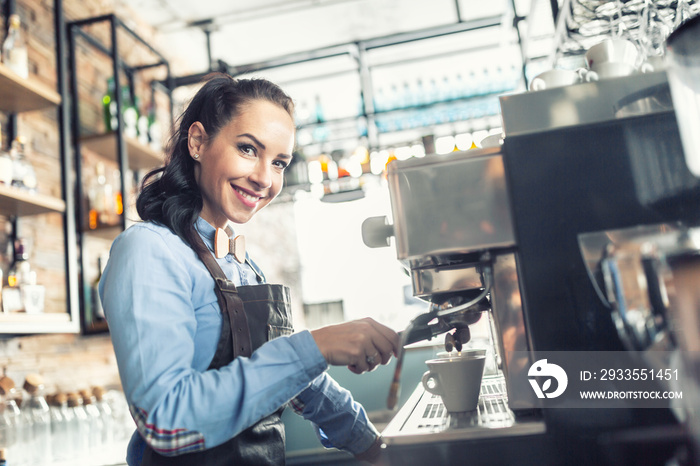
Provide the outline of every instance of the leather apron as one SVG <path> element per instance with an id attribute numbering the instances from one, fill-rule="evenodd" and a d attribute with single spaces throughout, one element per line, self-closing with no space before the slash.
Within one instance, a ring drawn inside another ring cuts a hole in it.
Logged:
<path id="1" fill-rule="evenodd" d="M 239 356 L 248 357 L 265 342 L 279 336 L 292 334 L 291 304 L 289 288 L 282 285 L 261 284 L 236 287 L 226 276 L 199 236 L 195 235 L 200 247 L 198 254 L 217 284 L 215 290 L 222 313 L 223 320 L 221 332 L 216 351 L 208 370 L 215 370 L 228 364 Z M 282 407 L 221 445 L 206 450 L 168 457 L 159 454 L 147 445 L 144 452 L 142 465 L 214 466 L 233 465 L 269 466 L 285 464 L 285 444 L 284 427 L 280 417 L 284 408 Z M 258 282 L 264 281 L 257 270 L 251 266 L 258 276 Z"/>

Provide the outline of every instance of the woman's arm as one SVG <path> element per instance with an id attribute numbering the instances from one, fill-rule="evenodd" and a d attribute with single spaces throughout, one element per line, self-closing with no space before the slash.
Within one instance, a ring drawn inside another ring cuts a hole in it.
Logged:
<path id="1" fill-rule="evenodd" d="M 212 281 L 196 274 L 209 274 L 198 264 L 199 258 L 178 238 L 164 230 L 142 224 L 128 229 L 114 242 L 109 261 L 100 284 L 100 293 L 109 325 L 123 388 L 141 435 L 158 452 L 165 455 L 176 455 L 219 445 L 277 409 L 303 390 L 329 366 L 308 331 L 267 342 L 249 358 L 240 357 L 218 370 L 197 370 L 193 366 L 198 321 L 194 313 L 212 311 L 206 306 L 215 306 L 215 311 L 220 312 L 215 298 L 196 310 L 193 301 L 203 286 L 214 286 Z"/>

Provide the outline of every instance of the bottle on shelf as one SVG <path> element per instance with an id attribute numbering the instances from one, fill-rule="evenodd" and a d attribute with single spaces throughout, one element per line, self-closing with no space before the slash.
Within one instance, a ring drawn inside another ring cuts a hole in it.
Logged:
<path id="1" fill-rule="evenodd" d="M 314 115 L 315 123 L 323 123 L 326 121 L 325 118 L 325 113 L 322 105 L 321 102 L 320 96 L 317 94 L 315 97 Z"/>
<path id="2" fill-rule="evenodd" d="M 7 313 L 16 312 L 24 312 L 24 304 L 21 297 L 20 284 L 28 283 L 31 268 L 28 260 L 29 256 L 23 239 L 19 238 L 15 240 L 13 248 L 13 262 L 7 274 L 7 286 L 3 288 L 2 294 L 3 296 L 3 311 Z"/>
<path id="3" fill-rule="evenodd" d="M 137 139 L 140 144 L 144 146 L 148 146 L 149 142 L 149 120 L 148 113 L 145 108 L 140 105 L 140 99 L 136 96 L 136 108 L 139 110 L 136 127 L 137 131 Z"/>
<path id="4" fill-rule="evenodd" d="M 105 316 L 100 297 L 99 298 L 98 288 L 101 277 L 102 276 L 103 268 L 106 264 L 106 262 L 101 255 L 97 261 L 98 272 L 95 278 L 92 282 L 90 288 L 92 307 L 92 318 L 101 321 L 105 321 Z"/>
<path id="5" fill-rule="evenodd" d="M 160 123 L 157 117 L 156 107 L 153 101 L 149 107 L 148 116 L 148 138 L 150 146 L 153 150 L 160 151 L 162 147 L 162 135 Z"/>
<path id="6" fill-rule="evenodd" d="M 94 230 L 101 226 L 107 226 L 114 225 L 117 220 L 117 208 L 115 204 L 117 201 L 112 183 L 107 179 L 106 168 L 104 162 L 98 162 L 95 166 L 94 176 L 91 176 L 87 192 L 88 214 L 88 228 Z"/>
<path id="7" fill-rule="evenodd" d="M 69 417 L 69 435 L 72 440 L 72 444 L 71 448 L 74 453 L 74 457 L 78 458 L 87 455 L 89 446 L 89 420 L 88 415 L 83 406 L 83 401 L 81 396 L 76 392 L 71 392 L 67 394 L 68 408 L 71 414 Z"/>
<path id="8" fill-rule="evenodd" d="M 114 200 L 113 195 L 113 188 L 111 182 L 107 179 L 105 163 L 98 162 L 96 166 L 96 178 L 98 185 L 98 191 L 99 223 L 107 225 L 113 223 L 113 204 Z"/>
<path id="9" fill-rule="evenodd" d="M 112 185 L 113 199 L 112 208 L 113 222 L 118 222 L 118 217 L 122 215 L 124 210 L 123 201 L 123 197 L 121 187 L 121 172 L 118 169 L 112 170 Z"/>
<path id="10" fill-rule="evenodd" d="M 5 375 L 0 378 L 0 400 L 2 404 L 2 415 L 0 418 L 0 446 L 4 449 L 7 456 L 18 460 L 23 451 L 23 430 L 21 413 L 15 398 L 18 396 L 14 381 Z"/>
<path id="11" fill-rule="evenodd" d="M 106 446 L 113 444 L 115 437 L 115 433 L 116 425 L 114 415 L 112 408 L 105 397 L 105 389 L 101 386 L 94 386 L 92 389 L 92 393 L 95 398 L 95 405 L 99 411 L 103 426 L 102 444 Z"/>
<path id="12" fill-rule="evenodd" d="M 7 35 L 3 43 L 2 58 L 3 64 L 20 76 L 26 79 L 28 76 L 28 61 L 27 44 L 21 26 L 20 16 L 16 14 L 12 14 L 9 18 L 9 26 Z"/>
<path id="13" fill-rule="evenodd" d="M 32 192 L 36 191 L 37 185 L 37 180 L 34 168 L 33 167 L 26 157 L 25 149 L 26 147 L 24 139 L 19 135 L 12 143 L 10 153 L 10 155 L 13 161 L 12 178 L 12 185 Z"/>
<path id="14" fill-rule="evenodd" d="M 59 460 L 61 454 L 68 458 L 77 458 L 81 452 L 75 449 L 78 443 L 78 439 L 76 438 L 75 429 L 77 429 L 77 424 L 75 411 L 70 407 L 69 400 L 70 393 L 58 393 L 55 399 L 63 419 L 65 432 L 64 437 L 65 444 L 58 450 Z M 55 449 L 53 454 L 56 454 Z"/>
<path id="15" fill-rule="evenodd" d="M 45 290 L 44 286 L 37 284 L 37 279 L 36 272 L 32 270 L 29 261 L 29 254 L 26 242 L 19 237 L 15 242 L 14 247 L 14 260 L 12 265 L 8 272 L 8 286 L 3 289 L 3 310 L 6 312 L 24 312 L 34 314 L 43 312 L 44 308 Z"/>
<path id="16" fill-rule="evenodd" d="M 56 393 L 48 400 L 50 412 L 51 426 L 51 449 L 54 460 L 67 460 L 72 457 L 71 444 L 69 436 L 69 428 L 68 424 L 70 420 L 67 402 L 67 394 L 60 392 Z"/>
<path id="17" fill-rule="evenodd" d="M 118 125 L 117 116 L 117 104 L 115 98 L 115 82 L 113 77 L 110 77 L 107 82 L 107 92 L 103 97 L 102 104 L 103 102 L 103 115 L 105 130 L 107 132 L 115 131 Z"/>
<path id="18" fill-rule="evenodd" d="M 2 132 L 0 128 L 0 184 L 11 185 L 13 178 L 13 167 L 14 163 L 10 153 L 5 150 L 2 137 Z"/>
<path id="19" fill-rule="evenodd" d="M 31 435 L 30 444 L 26 446 L 34 462 L 29 464 L 49 464 L 52 458 L 51 447 L 51 419 L 48 405 L 44 396 L 44 380 L 42 376 L 38 374 L 28 374 L 25 378 L 25 382 L 23 387 L 28 396 L 21 409 L 25 420 L 31 425 L 30 431 Z"/>
<path id="20" fill-rule="evenodd" d="M 129 86 L 122 86 L 122 97 L 123 111 L 122 116 L 124 124 L 123 132 L 126 137 L 137 140 L 138 136 L 138 126 L 139 112 L 133 99 Z"/>
<path id="21" fill-rule="evenodd" d="M 90 390 L 84 389 L 79 392 L 83 402 L 83 407 L 87 415 L 87 422 L 89 427 L 88 442 L 88 451 L 95 452 L 99 451 L 101 449 L 104 429 L 104 424 L 99 410 L 95 404 L 95 398 Z"/>
<path id="22" fill-rule="evenodd" d="M 383 87 L 378 87 L 373 97 L 373 106 L 375 112 L 381 112 L 389 109 L 388 100 Z"/>
<path id="23" fill-rule="evenodd" d="M 139 133 L 139 111 L 137 107 L 138 103 L 134 101 L 129 85 L 124 85 L 121 87 L 122 111 L 122 119 L 124 136 L 134 139 L 138 139 Z M 116 131 L 119 124 L 117 111 L 116 92 L 116 87 L 114 77 L 110 77 L 107 81 L 107 92 L 103 97 L 102 101 L 104 126 L 106 132 Z"/>

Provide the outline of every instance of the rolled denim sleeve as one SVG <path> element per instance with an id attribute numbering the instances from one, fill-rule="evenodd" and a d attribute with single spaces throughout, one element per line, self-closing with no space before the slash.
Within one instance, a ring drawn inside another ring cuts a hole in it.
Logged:
<path id="1" fill-rule="evenodd" d="M 317 433 L 322 444 L 328 448 L 336 448 L 347 451 L 355 455 L 366 451 L 373 443 L 380 434 L 369 420 L 364 408 L 354 400 L 350 392 L 340 386 L 331 376 L 324 372 L 314 380 L 312 384 L 290 402 L 295 412 L 313 423 L 317 429 Z"/>

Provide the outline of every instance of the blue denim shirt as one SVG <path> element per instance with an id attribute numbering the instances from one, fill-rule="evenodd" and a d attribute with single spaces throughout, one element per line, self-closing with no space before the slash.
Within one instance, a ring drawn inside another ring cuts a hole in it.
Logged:
<path id="1" fill-rule="evenodd" d="M 128 465 L 139 465 L 146 440 L 158 452 L 171 456 L 220 445 L 287 403 L 317 427 L 319 439 L 327 447 L 335 447 L 356 454 L 368 449 L 378 434 L 362 407 L 324 371 L 329 367 L 308 330 L 266 342 L 248 358 L 240 357 L 218 370 L 207 370 L 215 352 L 220 334 L 222 319 L 211 276 L 195 252 L 168 228 L 143 221 L 128 228 L 114 241 L 108 262 L 99 285 L 99 291 L 110 330 L 123 389 L 137 427 L 127 453 Z M 242 282 L 256 283 L 256 274 L 247 263 L 239 264 L 230 254 L 217 261 L 228 278 L 238 285 Z M 199 217 L 196 227 L 209 249 L 213 251 L 214 227 Z"/>

